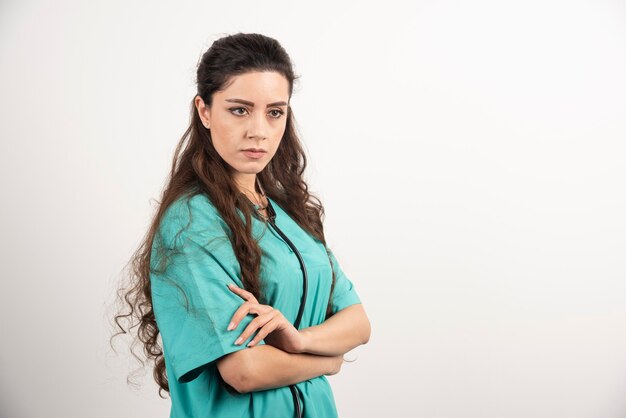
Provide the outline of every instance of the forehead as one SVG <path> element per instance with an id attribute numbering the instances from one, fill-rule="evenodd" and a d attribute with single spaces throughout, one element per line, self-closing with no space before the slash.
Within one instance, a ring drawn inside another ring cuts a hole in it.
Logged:
<path id="1" fill-rule="evenodd" d="M 214 93 L 218 99 L 236 98 L 249 100 L 261 104 L 279 101 L 289 101 L 289 84 L 286 78 L 281 74 L 277 72 L 265 71 L 267 72 L 249 72 L 231 77 L 223 90 Z"/>

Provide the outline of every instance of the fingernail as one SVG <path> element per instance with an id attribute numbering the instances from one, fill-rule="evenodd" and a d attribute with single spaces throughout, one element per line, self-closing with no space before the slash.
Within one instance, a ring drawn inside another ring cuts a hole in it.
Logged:
<path id="1" fill-rule="evenodd" d="M 240 344 L 242 342 L 242 338 L 241 337 L 239 338 L 235 341 L 235 344 Z"/>
<path id="2" fill-rule="evenodd" d="M 234 328 L 234 324 L 235 323 L 231 322 L 230 323 L 228 326 L 227 330 L 229 331 L 233 329 Z"/>

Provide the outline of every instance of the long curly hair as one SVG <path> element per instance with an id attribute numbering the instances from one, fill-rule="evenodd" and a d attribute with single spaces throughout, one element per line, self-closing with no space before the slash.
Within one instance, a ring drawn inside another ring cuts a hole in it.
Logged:
<path id="1" fill-rule="evenodd" d="M 177 145 L 169 174 L 148 231 L 126 266 L 128 282 L 117 290 L 117 301 L 125 308 L 114 317 L 115 325 L 120 329 L 111 338 L 121 334 L 127 334 L 137 327 L 137 337 L 131 346 L 131 353 L 143 364 L 142 360 L 132 349 L 141 341 L 146 359 L 154 361 L 153 376 L 159 387 L 159 394 L 163 399 L 162 390 L 170 393 L 163 350 L 158 341 L 159 332 L 152 306 L 150 274 L 150 261 L 154 238 L 166 209 L 179 197 L 201 193 L 207 194 L 230 230 L 229 239 L 240 266 L 244 288 L 254 294 L 261 303 L 266 303 L 259 277 L 262 252 L 249 227 L 254 210 L 231 178 L 231 169 L 214 148 L 210 131 L 204 127 L 192 99 L 191 103 L 190 124 Z M 202 56 L 197 67 L 197 94 L 211 107 L 213 94 L 221 89 L 235 76 L 254 71 L 274 71 L 284 76 L 289 81 L 289 97 L 291 97 L 296 76 L 289 56 L 276 39 L 259 34 L 238 33 L 217 39 Z M 267 196 L 273 199 L 305 230 L 324 245 L 328 254 L 323 228 L 324 209 L 318 197 L 309 192 L 303 175 L 308 162 L 296 132 L 293 112 L 290 106 L 287 111 L 286 129 L 274 157 L 257 176 Z M 331 303 L 335 282 L 335 273 L 333 269 L 330 301 L 327 306 L 326 318 L 332 316 Z M 244 219 L 238 214 L 237 208 L 243 213 Z"/>

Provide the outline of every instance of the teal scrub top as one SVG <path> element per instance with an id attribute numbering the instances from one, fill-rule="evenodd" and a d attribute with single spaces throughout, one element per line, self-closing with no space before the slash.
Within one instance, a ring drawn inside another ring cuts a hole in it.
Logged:
<path id="1" fill-rule="evenodd" d="M 153 242 L 150 279 L 154 315 L 162 338 L 164 357 L 172 402 L 170 418 L 209 418 L 253 417 L 294 418 L 295 410 L 292 394 L 288 386 L 246 393 L 228 392 L 220 382 L 215 360 L 229 353 L 250 348 L 246 346 L 256 332 L 240 345 L 233 343 L 256 316 L 248 313 L 235 330 L 227 331 L 227 327 L 234 313 L 245 301 L 226 286 L 231 283 L 243 288 L 239 264 L 226 234 L 228 227 L 206 194 L 201 193 L 180 198 L 167 208 Z M 269 198 L 276 213 L 275 223 L 298 249 L 306 265 L 308 282 L 306 304 L 301 321 L 300 329 L 321 324 L 324 320 L 332 281 L 331 260 L 335 271 L 336 281 L 332 302 L 332 313 L 361 302 L 354 286 L 341 269 L 334 255 L 328 258 L 324 245 L 299 226 L 275 201 Z M 303 291 L 302 271 L 296 255 L 280 235 L 260 219 L 253 218 L 252 232 L 262 250 L 260 277 L 266 285 L 268 304 L 279 310 L 293 324 L 297 316 Z M 325 375 L 296 383 L 304 418 L 337 418 L 336 405 L 330 385 Z M 167 256 L 160 272 L 157 250 L 164 246 Z M 183 289 L 187 298 L 187 309 L 178 285 Z"/>

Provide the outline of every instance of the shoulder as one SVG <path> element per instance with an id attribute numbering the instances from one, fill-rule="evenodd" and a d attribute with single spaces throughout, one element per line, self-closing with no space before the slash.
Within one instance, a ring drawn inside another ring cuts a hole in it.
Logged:
<path id="1" fill-rule="evenodd" d="M 164 244 L 171 248 L 176 247 L 182 238 L 186 236 L 198 241 L 201 239 L 224 235 L 228 227 L 207 195 L 202 193 L 191 195 L 186 195 L 178 198 L 169 205 L 164 212 L 158 228 L 158 232 Z"/>

